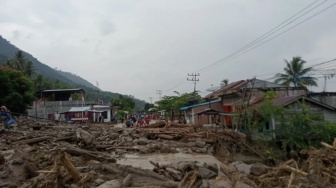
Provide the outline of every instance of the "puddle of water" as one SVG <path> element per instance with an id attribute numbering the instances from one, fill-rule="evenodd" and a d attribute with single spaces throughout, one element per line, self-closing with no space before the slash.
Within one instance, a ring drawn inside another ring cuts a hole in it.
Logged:
<path id="1" fill-rule="evenodd" d="M 219 166 L 221 162 L 217 160 L 214 156 L 206 154 L 191 154 L 179 153 L 175 153 L 173 154 L 143 154 L 139 155 L 135 154 L 128 154 L 124 156 L 124 158 L 117 160 L 117 164 L 126 165 L 128 165 L 144 169 L 153 169 L 154 166 L 148 162 L 151 160 L 160 164 L 168 164 L 183 161 L 197 161 L 203 164 L 204 162 L 209 163 L 215 163 Z"/>

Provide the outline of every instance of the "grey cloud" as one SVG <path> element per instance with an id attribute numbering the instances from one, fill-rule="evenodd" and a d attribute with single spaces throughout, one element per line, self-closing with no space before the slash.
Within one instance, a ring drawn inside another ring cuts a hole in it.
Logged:
<path id="1" fill-rule="evenodd" d="M 129 94 L 146 100 L 150 97 L 158 98 L 154 91 L 159 89 L 164 91 L 163 95 L 173 95 L 172 91 L 189 92 L 193 90 L 193 83 L 186 81 L 187 74 L 208 66 L 229 55 L 268 31 L 313 2 L 313 0 L 283 0 L 265 1 L 231 0 L 222 1 L 218 0 L 207 1 L 197 0 L 173 1 L 160 1 L 152 0 L 134 1 L 130 0 L 114 1 L 107 0 L 95 1 L 68 1 L 64 3 L 54 0 L 47 1 L 43 0 L 5 0 L 0 9 L 0 30 L 3 37 L 10 39 L 12 43 L 29 52 L 49 66 L 62 68 L 62 70 L 72 71 L 88 80 L 99 81 L 102 89 Z M 207 70 L 200 71 L 200 80 L 197 84 L 197 90 L 204 91 L 212 85 L 218 85 L 225 77 L 232 81 L 250 78 L 256 75 L 260 75 L 282 71 L 284 64 L 283 59 L 289 59 L 293 56 L 300 55 L 310 64 L 317 63 L 334 58 L 333 46 L 336 42 L 336 26 L 332 18 L 336 16 L 336 6 L 267 43 L 245 54 Z M 34 33 L 34 37 L 24 40 L 27 32 Z M 42 22 L 33 22 L 27 18 L 35 18 Z M 171 92 L 166 90 L 177 85 Z M 269 75 L 260 78 L 268 78 L 273 76 Z M 15 10 L 21 14 L 12 14 Z M 88 71 L 89 66 L 95 71 Z M 332 4 L 329 0 L 325 6 Z M 330 90 L 336 88 L 330 85 Z M 20 3 L 24 4 L 18 7 Z"/>
<path id="2" fill-rule="evenodd" d="M 19 39 L 21 36 L 21 35 L 20 31 L 16 30 L 15 30 L 13 31 L 12 32 L 14 40 L 15 39 Z"/>
<path id="3" fill-rule="evenodd" d="M 101 35 L 104 36 L 106 36 L 110 34 L 115 32 L 116 30 L 114 24 L 108 20 L 102 20 L 97 23 L 98 27 L 99 30 Z"/>

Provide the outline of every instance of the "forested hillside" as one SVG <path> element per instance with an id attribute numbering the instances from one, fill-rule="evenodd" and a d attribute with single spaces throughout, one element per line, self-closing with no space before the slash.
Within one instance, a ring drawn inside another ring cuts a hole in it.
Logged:
<path id="1" fill-rule="evenodd" d="M 58 71 L 56 72 L 68 79 L 73 81 L 75 83 L 79 85 L 82 85 L 90 88 L 97 89 L 98 89 L 98 88 L 88 81 L 84 79 L 77 75 L 70 72 L 63 71 L 59 70 L 55 70 Z"/>
<path id="2" fill-rule="evenodd" d="M 87 100 L 96 100 L 98 95 L 100 100 L 103 100 L 105 104 L 111 101 L 111 99 L 118 98 L 119 93 L 114 93 L 107 91 L 99 91 L 97 96 L 97 88 L 93 84 L 82 78 L 78 75 L 68 72 L 64 71 L 56 70 L 44 64 L 39 61 L 29 53 L 23 51 L 23 54 L 26 59 L 32 62 L 33 67 L 34 65 L 36 75 L 41 74 L 46 78 L 51 81 L 57 81 L 65 83 L 71 87 L 76 88 L 83 88 L 86 92 L 87 96 Z M 8 41 L 0 35 L 0 64 L 4 64 L 10 59 L 14 57 L 16 52 L 20 50 L 20 49 L 13 45 Z M 133 99 L 136 104 L 136 110 L 143 109 L 145 102 L 135 98 Z"/>

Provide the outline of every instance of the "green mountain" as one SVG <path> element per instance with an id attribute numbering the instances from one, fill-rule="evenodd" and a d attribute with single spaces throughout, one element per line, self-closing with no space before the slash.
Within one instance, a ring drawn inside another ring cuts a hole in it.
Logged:
<path id="1" fill-rule="evenodd" d="M 56 70 L 57 73 L 74 82 L 75 83 L 79 84 L 77 85 L 82 85 L 87 87 L 95 89 L 100 89 L 98 88 L 88 81 L 84 79 L 77 75 L 70 72 L 63 71 L 59 70 Z"/>
<path id="2" fill-rule="evenodd" d="M 104 104 L 106 104 L 114 98 L 118 98 L 120 94 L 107 91 L 99 91 L 99 89 L 91 83 L 84 79 L 79 76 L 69 72 L 64 71 L 56 70 L 42 63 L 36 58 L 30 54 L 22 50 L 24 54 L 25 58 L 33 62 L 37 74 L 41 74 L 45 77 L 51 80 L 58 80 L 64 83 L 66 83 L 72 87 L 77 88 L 83 88 L 86 92 L 88 100 L 94 100 L 98 98 L 104 101 Z M 5 39 L 0 35 L 0 64 L 4 64 L 7 60 L 12 58 L 18 50 L 21 50 L 15 46 Z M 142 110 L 146 102 L 135 98 L 134 98 L 136 106 L 136 110 Z"/>

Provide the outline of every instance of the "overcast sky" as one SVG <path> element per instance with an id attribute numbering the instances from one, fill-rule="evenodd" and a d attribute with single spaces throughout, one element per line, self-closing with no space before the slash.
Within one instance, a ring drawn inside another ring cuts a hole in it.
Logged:
<path id="1" fill-rule="evenodd" d="M 275 33 L 271 37 L 291 27 L 333 4 L 335 0 L 324 1 L 306 0 L 149 0 L 64 0 L 60 1 L 52 0 L 2 0 L 0 8 L 0 34 L 14 45 L 31 54 L 43 63 L 55 68 L 74 73 L 95 84 L 98 80 L 99 87 L 103 90 L 133 95 L 138 98 L 149 101 L 149 97 L 153 97 L 153 102 L 159 98 L 155 90 L 162 90 L 162 95 L 174 95 L 174 90 L 183 93 L 193 91 L 193 83 L 187 80 L 187 73 L 200 73 L 197 89 L 203 95 L 207 94 L 207 90 L 211 85 L 218 86 L 223 79 L 228 78 L 230 82 L 248 78 L 270 79 L 274 73 L 281 72 L 284 66 L 284 59 L 290 59 L 294 56 L 300 56 L 311 65 L 336 58 L 336 26 L 335 22 L 336 14 L 336 5 L 272 40 L 232 60 L 219 63 L 209 68 L 210 66 L 246 45 L 311 4 L 303 13 L 312 9 L 312 11 Z M 327 91 L 336 91 L 335 78 L 327 81 Z M 324 79 L 320 79 L 320 87 L 312 90 L 321 91 Z M 329 64 L 329 68 L 336 68 L 336 62 Z"/>

